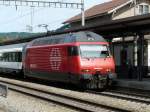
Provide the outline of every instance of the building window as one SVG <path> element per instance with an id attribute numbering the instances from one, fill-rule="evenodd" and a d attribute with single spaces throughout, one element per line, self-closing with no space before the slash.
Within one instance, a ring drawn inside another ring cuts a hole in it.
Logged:
<path id="1" fill-rule="evenodd" d="M 150 13 L 149 12 L 149 5 L 139 5 L 139 15 L 144 14 Z"/>
<path id="2" fill-rule="evenodd" d="M 144 7 L 144 14 L 150 13 L 149 12 L 149 7 L 150 6 L 146 5 Z"/>

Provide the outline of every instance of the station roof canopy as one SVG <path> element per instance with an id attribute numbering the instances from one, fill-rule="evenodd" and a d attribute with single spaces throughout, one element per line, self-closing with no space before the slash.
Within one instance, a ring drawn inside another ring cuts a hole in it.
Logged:
<path id="1" fill-rule="evenodd" d="M 100 22 L 91 24 L 93 25 L 82 27 L 82 26 L 77 28 L 73 28 L 63 31 L 54 32 L 50 32 L 40 35 L 30 37 L 23 39 L 19 39 L 8 41 L 1 43 L 0 44 L 1 45 L 12 44 L 28 42 L 36 38 L 38 38 L 46 36 L 62 34 L 73 32 L 84 31 L 88 30 L 91 31 L 95 32 L 102 35 L 107 39 L 110 39 L 114 37 L 123 36 L 128 36 L 135 35 L 139 33 L 143 33 L 146 34 L 150 33 L 150 14 L 146 14 L 144 15 L 140 15 L 132 17 L 121 19 L 116 20 L 112 20 L 105 22 Z"/>
<path id="2" fill-rule="evenodd" d="M 102 16 L 113 12 L 113 11 L 118 9 L 119 8 L 123 7 L 123 6 L 128 4 L 134 1 L 132 0 L 110 0 L 112 1 L 105 2 L 101 4 L 96 5 L 90 8 L 85 11 L 85 18 L 88 19 L 94 18 L 98 16 Z M 70 23 L 74 22 L 81 21 L 81 16 L 82 18 L 81 14 L 79 14 L 65 21 L 64 23 Z"/>

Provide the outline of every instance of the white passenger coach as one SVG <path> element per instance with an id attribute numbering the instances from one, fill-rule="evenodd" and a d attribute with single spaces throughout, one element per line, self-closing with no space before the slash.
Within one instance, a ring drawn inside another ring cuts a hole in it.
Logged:
<path id="1" fill-rule="evenodd" d="M 27 43 L 24 43 L 20 44 L 16 44 L 10 45 L 0 46 L 0 72 L 9 73 L 13 73 L 15 74 L 21 72 L 22 68 L 22 52 L 23 48 L 26 44 Z"/>

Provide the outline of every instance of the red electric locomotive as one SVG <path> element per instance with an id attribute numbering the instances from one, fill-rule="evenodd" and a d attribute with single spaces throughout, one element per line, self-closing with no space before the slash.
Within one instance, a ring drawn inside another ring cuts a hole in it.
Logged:
<path id="1" fill-rule="evenodd" d="M 102 88 L 106 87 L 106 86 L 110 80 L 116 77 L 115 72 L 115 66 L 113 58 L 110 54 L 109 48 L 108 47 L 108 43 L 100 36 L 92 32 L 86 31 L 82 32 L 80 32 L 64 34 L 52 36 L 36 39 L 30 42 L 26 47 L 23 52 L 24 55 L 23 62 L 24 75 L 30 77 L 38 78 L 48 80 L 54 81 L 58 81 L 77 84 L 83 87 L 88 88 Z"/>

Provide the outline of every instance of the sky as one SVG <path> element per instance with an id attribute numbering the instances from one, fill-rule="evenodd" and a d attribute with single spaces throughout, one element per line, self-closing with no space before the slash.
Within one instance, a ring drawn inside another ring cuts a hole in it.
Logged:
<path id="1" fill-rule="evenodd" d="M 27 7 L 23 7 L 25 6 L 19 7 L 18 5 L 17 9 L 15 6 L 8 6 L 0 5 L 0 32 L 27 32 L 29 31 L 27 27 L 29 25 L 31 25 L 31 10 L 33 11 L 34 9 L 34 12 L 32 20 L 33 32 L 44 32 L 46 31 L 45 28 L 41 27 L 38 26 L 41 24 L 47 24 L 49 30 L 54 30 L 60 27 L 64 21 L 77 14 L 81 12 L 81 10 L 79 9 L 74 9 L 56 8 L 52 8 L 34 7 L 35 8 Z M 97 4 L 98 4 L 109 1 L 111 0 L 84 0 L 85 2 L 85 8 L 87 9 Z M 78 1 L 80 2 L 80 0 L 68 0 L 69 1 L 77 2 Z M 56 1 L 66 1 L 67 3 L 67 0 L 58 0 Z M 53 0 L 46 0 L 49 1 L 55 1 Z M 30 0 L 29 0 L 27 1 L 32 1 Z M 47 1 L 45 0 L 44 0 L 42 1 Z"/>

